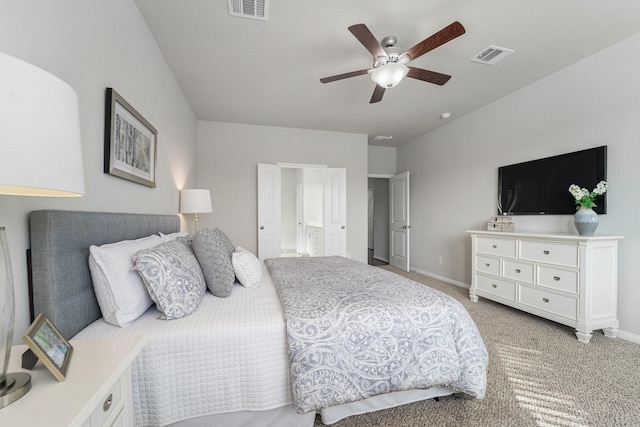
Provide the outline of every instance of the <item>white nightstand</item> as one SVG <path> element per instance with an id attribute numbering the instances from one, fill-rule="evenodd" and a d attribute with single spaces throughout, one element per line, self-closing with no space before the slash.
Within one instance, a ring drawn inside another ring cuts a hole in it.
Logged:
<path id="1" fill-rule="evenodd" d="M 31 390 L 24 396 L 10 405 L 0 410 L 0 425 L 5 426 L 91 426 L 133 426 L 133 414 L 131 374 L 131 365 L 146 343 L 147 338 L 143 336 L 130 336 L 91 340 L 70 340 L 74 350 L 65 382 L 58 382 L 42 363 L 38 362 L 33 370 L 25 370 L 20 367 L 22 354 L 27 348 L 25 344 L 12 347 L 9 372 L 27 372 L 31 374 Z"/>

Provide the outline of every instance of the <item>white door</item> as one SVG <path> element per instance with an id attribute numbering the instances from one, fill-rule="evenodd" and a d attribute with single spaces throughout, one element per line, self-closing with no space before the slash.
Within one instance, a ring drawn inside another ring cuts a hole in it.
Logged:
<path id="1" fill-rule="evenodd" d="M 409 272 L 409 243 L 410 233 L 409 210 L 409 171 L 390 177 L 390 265 Z"/>
<path id="2" fill-rule="evenodd" d="M 374 236 L 373 224 L 374 208 L 374 194 L 373 190 L 368 190 L 368 249 L 373 250 L 374 248 L 373 236 Z"/>
<path id="3" fill-rule="evenodd" d="M 346 185 L 346 168 L 327 168 L 325 171 L 324 184 L 324 241 L 325 245 L 324 256 L 338 255 L 346 257 L 347 253 L 346 244 L 347 244 L 346 231 L 347 208 Z"/>
<path id="4" fill-rule="evenodd" d="M 296 248 L 297 254 L 307 253 L 307 242 L 304 224 L 303 223 L 304 219 L 303 202 L 304 195 L 303 190 L 304 187 L 302 183 L 298 183 L 296 187 L 296 234 L 297 244 Z"/>
<path id="5" fill-rule="evenodd" d="M 264 164 L 258 164 L 258 256 L 261 261 L 268 258 L 280 257 L 281 233 L 281 176 L 280 167 L 276 165 Z"/>

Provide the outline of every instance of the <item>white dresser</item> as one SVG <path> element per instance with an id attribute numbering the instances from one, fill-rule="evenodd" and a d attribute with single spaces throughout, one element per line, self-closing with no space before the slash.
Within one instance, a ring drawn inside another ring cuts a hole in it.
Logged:
<path id="1" fill-rule="evenodd" d="M 311 256 L 315 256 L 315 257 L 324 255 L 324 230 L 322 227 L 318 226 L 307 225 L 308 239 L 308 252 Z"/>
<path id="2" fill-rule="evenodd" d="M 131 375 L 131 365 L 146 343 L 147 338 L 143 336 L 126 336 L 94 340 L 70 340 L 74 349 L 65 381 L 59 383 L 42 363 L 38 362 L 32 371 L 20 368 L 22 353 L 27 349 L 25 345 L 13 346 L 8 372 L 28 372 L 31 376 L 31 390 L 25 395 L 0 411 L 0 426 L 97 427 L 115 426 L 124 427 L 133 426 L 133 409 Z"/>
<path id="3" fill-rule="evenodd" d="M 623 236 L 582 236 L 566 234 L 549 234 L 479 231 L 468 231 L 472 240 L 472 282 L 469 295 L 472 301 L 477 302 L 480 296 L 559 323 L 574 327 L 579 341 L 589 343 L 593 330 L 602 329 L 607 337 L 616 337 L 618 328 L 617 309 L 617 262 L 618 242 Z"/>

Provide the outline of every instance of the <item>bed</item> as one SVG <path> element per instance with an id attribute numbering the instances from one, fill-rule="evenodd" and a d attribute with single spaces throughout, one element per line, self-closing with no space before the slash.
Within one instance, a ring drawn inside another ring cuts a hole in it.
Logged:
<path id="1" fill-rule="evenodd" d="M 312 260 L 273 259 L 260 264 L 261 279 L 258 287 L 235 286 L 228 298 L 219 298 L 206 291 L 194 313 L 177 320 L 162 320 L 154 305 L 124 328 L 105 322 L 94 288 L 88 261 L 90 247 L 143 238 L 152 235 L 168 236 L 177 233 L 180 227 L 179 216 L 46 210 L 30 213 L 31 253 L 31 294 L 34 314 L 44 312 L 67 338 L 85 339 L 145 333 L 150 339 L 132 367 L 135 425 L 146 426 L 224 425 L 229 426 L 312 426 L 318 413 L 325 424 L 332 424 L 349 416 L 454 393 L 461 393 L 479 399 L 484 397 L 488 356 L 475 325 L 458 303 L 436 291 L 425 296 L 425 304 L 432 308 L 414 318 L 436 317 L 453 310 L 454 315 L 444 322 L 446 327 L 457 332 L 457 338 L 422 338 L 422 345 L 431 340 L 439 341 L 440 349 L 418 357 L 427 359 L 438 368 L 422 368 L 397 375 L 387 372 L 386 377 L 403 377 L 400 383 L 367 380 L 342 393 L 335 385 L 357 381 L 353 375 L 368 376 L 381 362 L 390 358 L 389 349 L 403 358 L 409 354 L 403 346 L 390 346 L 390 331 L 386 330 L 367 347 L 366 357 L 354 361 L 332 359 L 332 350 L 323 352 L 325 333 L 318 333 L 327 322 L 318 318 L 332 313 L 331 307 L 349 301 L 346 305 L 348 332 L 338 332 L 343 347 L 361 347 L 372 318 L 379 324 L 394 324 L 377 308 L 368 320 L 361 317 L 364 301 L 354 301 L 352 291 L 345 292 L 342 298 L 322 298 L 323 294 L 337 295 L 336 279 L 318 280 L 330 269 L 350 281 L 352 288 L 359 282 L 369 296 L 384 293 L 384 283 L 410 287 L 409 299 L 420 302 L 424 287 L 387 271 L 377 277 L 378 269 L 336 256 Z M 456 373 L 446 366 L 447 345 L 461 349 Z M 330 385 L 322 383 L 322 378 L 333 378 Z M 295 290 L 307 282 L 307 291 Z M 297 262 L 304 262 L 303 268 L 295 267 Z M 386 294 L 398 294 L 397 289 Z"/>

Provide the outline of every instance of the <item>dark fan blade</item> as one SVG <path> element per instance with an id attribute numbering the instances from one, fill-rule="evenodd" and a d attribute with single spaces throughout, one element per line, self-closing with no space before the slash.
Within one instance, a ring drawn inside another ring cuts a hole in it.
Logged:
<path id="1" fill-rule="evenodd" d="M 443 85 L 448 82 L 451 77 L 452 76 L 440 73 L 419 68 L 412 67 L 408 67 L 409 69 L 407 76 L 416 79 L 435 84 L 439 85 Z"/>
<path id="2" fill-rule="evenodd" d="M 375 58 L 382 56 L 386 57 L 388 55 L 386 53 L 378 41 L 365 24 L 356 24 L 348 27 L 349 30 L 361 43 L 373 56 Z"/>
<path id="3" fill-rule="evenodd" d="M 363 69 L 365 70 L 360 70 L 333 76 L 322 78 L 319 80 L 323 83 L 327 83 L 339 80 L 357 76 L 367 74 L 369 70 L 370 69 Z"/>
<path id="4" fill-rule="evenodd" d="M 374 91 L 371 98 L 370 103 L 376 103 L 381 101 L 385 91 L 385 88 L 382 87 L 376 84 Z"/>
<path id="5" fill-rule="evenodd" d="M 404 53 L 408 55 L 413 61 L 420 56 L 465 33 L 465 29 L 460 23 L 456 21 L 419 43 L 412 47 Z"/>

